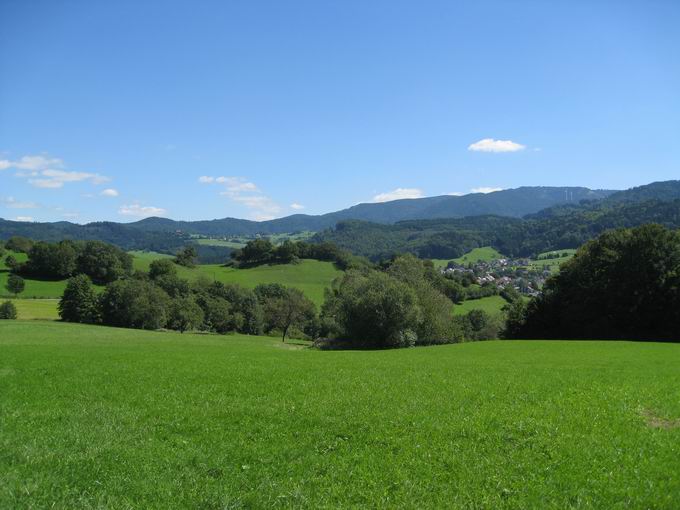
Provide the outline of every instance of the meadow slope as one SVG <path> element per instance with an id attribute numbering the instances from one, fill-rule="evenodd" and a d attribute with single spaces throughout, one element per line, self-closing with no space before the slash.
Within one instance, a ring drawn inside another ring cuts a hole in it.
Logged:
<path id="1" fill-rule="evenodd" d="M 176 266 L 180 277 L 190 280 L 194 280 L 201 277 L 226 283 L 235 283 L 251 289 L 262 283 L 278 283 L 300 289 L 319 307 L 323 304 L 324 289 L 330 286 L 333 280 L 343 273 L 330 262 L 306 259 L 294 264 L 281 264 L 265 265 L 244 269 L 239 269 L 216 264 L 202 264 L 190 269 L 182 266 Z M 153 260 L 166 256 L 155 253 L 145 252 L 133 252 L 134 257 L 134 268 L 146 271 Z"/>
<path id="2" fill-rule="evenodd" d="M 387 351 L 325 352 L 287 346 L 272 338 L 161 333 L 49 322 L 0 321 L 0 460 L 2 508 L 260 508 L 264 507 L 527 508 L 676 508 L 680 497 L 680 421 L 680 345 L 618 342 L 490 342 Z"/>

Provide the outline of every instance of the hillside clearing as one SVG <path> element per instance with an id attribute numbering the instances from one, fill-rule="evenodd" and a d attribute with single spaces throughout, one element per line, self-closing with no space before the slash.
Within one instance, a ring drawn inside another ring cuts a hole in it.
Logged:
<path id="1" fill-rule="evenodd" d="M 502 307 L 508 304 L 508 302 L 500 296 L 496 295 L 473 300 L 467 300 L 459 304 L 454 305 L 454 315 L 463 315 L 473 310 L 482 310 L 493 316 L 500 314 Z"/>
<path id="2" fill-rule="evenodd" d="M 680 479 L 676 476 L 680 428 L 651 428 L 644 413 L 668 420 L 680 418 L 680 345 L 618 342 L 491 342 L 389 351 L 339 352 L 276 348 L 279 342 L 273 338 L 159 333 L 60 323 L 4 321 L 0 324 L 0 381 L 2 420 L 0 507 L 123 508 L 325 507 L 568 508 L 673 508 L 680 497 Z"/>
<path id="3" fill-rule="evenodd" d="M 177 266 L 179 276 L 190 280 L 194 280 L 202 277 L 226 283 L 236 283 L 249 288 L 253 288 L 261 283 L 277 283 L 301 289 L 319 308 L 323 302 L 324 289 L 330 287 L 333 280 L 343 273 L 330 262 L 306 259 L 294 264 L 281 264 L 265 265 L 244 269 L 239 269 L 216 264 L 204 265 L 198 265 L 194 268 L 189 268 Z M 131 252 L 134 256 L 134 268 L 146 271 L 153 260 L 170 256 L 149 252 Z"/>

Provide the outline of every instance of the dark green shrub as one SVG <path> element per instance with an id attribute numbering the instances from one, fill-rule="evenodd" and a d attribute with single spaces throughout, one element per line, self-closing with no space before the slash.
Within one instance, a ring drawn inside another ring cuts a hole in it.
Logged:
<path id="1" fill-rule="evenodd" d="M 9 301 L 4 301 L 0 306 L 0 319 L 17 319 L 17 312 L 16 307 L 13 302 Z"/>

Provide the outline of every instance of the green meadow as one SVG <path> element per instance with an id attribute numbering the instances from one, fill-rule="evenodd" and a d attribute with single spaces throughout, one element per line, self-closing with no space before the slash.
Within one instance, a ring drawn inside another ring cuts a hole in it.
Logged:
<path id="1" fill-rule="evenodd" d="M 460 257 L 451 259 L 432 259 L 436 267 L 446 267 L 450 261 L 462 264 L 481 262 L 487 262 L 505 257 L 499 252 L 491 247 L 482 247 L 480 248 L 476 248 Z"/>
<path id="2" fill-rule="evenodd" d="M 492 315 L 497 315 L 501 313 L 501 310 L 508 302 L 499 295 L 494 295 L 478 299 L 462 301 L 462 303 L 454 305 L 454 315 L 463 315 L 473 310 L 482 310 Z"/>
<path id="3" fill-rule="evenodd" d="M 0 508 L 8 508 L 438 508 L 636 508 L 675 509 L 680 498 L 680 344 L 550 341 L 498 341 L 385 351 L 318 351 L 299 345 L 285 345 L 273 338 L 162 333 L 39 321 L 0 321 Z"/>
<path id="4" fill-rule="evenodd" d="M 46 280 L 38 280 L 25 278 L 25 290 L 19 295 L 23 298 L 56 298 L 61 296 L 65 287 L 65 280 L 58 280 L 54 281 Z M 12 296 L 5 288 L 9 274 L 9 270 L 5 264 L 5 258 L 10 254 L 16 258 L 18 262 L 25 262 L 28 256 L 24 253 L 6 251 L 4 256 L 0 258 L 0 298 L 6 298 Z"/>
<path id="5" fill-rule="evenodd" d="M 298 288 L 319 307 L 323 304 L 324 289 L 330 286 L 333 280 L 342 274 L 332 263 L 306 259 L 294 264 L 280 264 L 266 265 L 244 269 L 223 266 L 218 264 L 198 265 L 193 269 L 177 266 L 179 276 L 191 280 L 202 277 L 227 283 L 236 283 L 249 288 L 253 288 L 261 283 L 278 283 L 288 286 Z M 150 252 L 132 252 L 135 258 L 134 263 L 135 269 L 148 270 L 150 263 L 155 259 L 168 256 Z"/>
<path id="6" fill-rule="evenodd" d="M 547 252 L 539 254 L 536 259 L 531 260 L 530 267 L 534 268 L 547 269 L 554 273 L 558 272 L 561 264 L 571 259 L 577 251 L 574 249 L 565 249 L 551 252 Z M 542 257 L 556 254 L 560 255 L 559 257 L 547 259 Z"/>
<path id="7" fill-rule="evenodd" d="M 324 291 L 341 272 L 332 263 L 313 260 L 303 260 L 296 264 L 268 265 L 245 269 L 237 269 L 216 264 L 206 265 L 198 265 L 193 269 L 177 266 L 179 276 L 192 280 L 202 277 L 227 283 L 236 283 L 249 288 L 253 288 L 261 283 L 277 283 L 298 288 L 304 292 L 319 308 L 323 302 Z M 60 298 L 63 293 L 67 280 L 48 281 L 25 278 L 25 290 L 18 297 L 23 298 Z M 147 271 L 151 262 L 159 258 L 169 258 L 170 256 L 152 252 L 132 252 L 134 259 L 134 268 Z M 3 260 L 3 265 L 0 269 L 0 298 L 13 297 L 6 291 L 5 286 L 9 273 L 5 267 Z"/>
<path id="8" fill-rule="evenodd" d="M 31 320 L 59 320 L 58 307 L 59 299 L 9 299 L 14 303 L 17 310 L 18 319 Z"/>

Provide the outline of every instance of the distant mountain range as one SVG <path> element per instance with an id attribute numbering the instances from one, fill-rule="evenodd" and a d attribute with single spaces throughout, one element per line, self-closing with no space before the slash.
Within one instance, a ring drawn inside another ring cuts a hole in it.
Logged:
<path id="1" fill-rule="evenodd" d="M 339 211 L 317 216 L 299 214 L 273 220 L 260 222 L 231 218 L 202 221 L 182 221 L 153 217 L 131 223 L 97 222 L 81 225 L 68 222 L 42 223 L 17 222 L 0 219 L 0 240 L 15 235 L 21 235 L 35 239 L 51 241 L 63 239 L 97 239 L 113 243 L 126 249 L 144 249 L 162 251 L 170 251 L 184 244 L 193 235 L 220 237 L 276 234 L 303 231 L 320 232 L 346 220 L 359 220 L 379 225 L 391 225 L 406 221 L 435 220 L 489 216 L 512 219 L 527 218 L 536 220 L 570 214 L 596 204 L 621 204 L 643 202 L 648 200 L 667 201 L 680 199 L 680 181 L 664 181 L 623 191 L 605 190 L 592 190 L 581 187 L 523 187 L 484 194 L 478 193 L 460 196 L 443 196 L 415 199 L 407 199 L 381 203 L 361 204 Z"/>
<path id="2" fill-rule="evenodd" d="M 616 192 L 611 190 L 592 190 L 581 187 L 521 187 L 484 194 L 477 193 L 460 196 L 448 195 L 415 199 L 404 199 L 381 203 L 363 203 L 340 211 L 319 215 L 298 214 L 262 222 L 231 218 L 202 221 L 177 221 L 164 218 L 152 217 L 127 225 L 144 231 L 184 232 L 209 236 L 246 235 L 287 233 L 298 231 L 319 231 L 333 226 L 343 220 L 351 219 L 390 224 L 405 220 L 451 218 L 481 215 L 495 215 L 511 217 L 520 217 L 559 204 L 602 199 Z"/>

